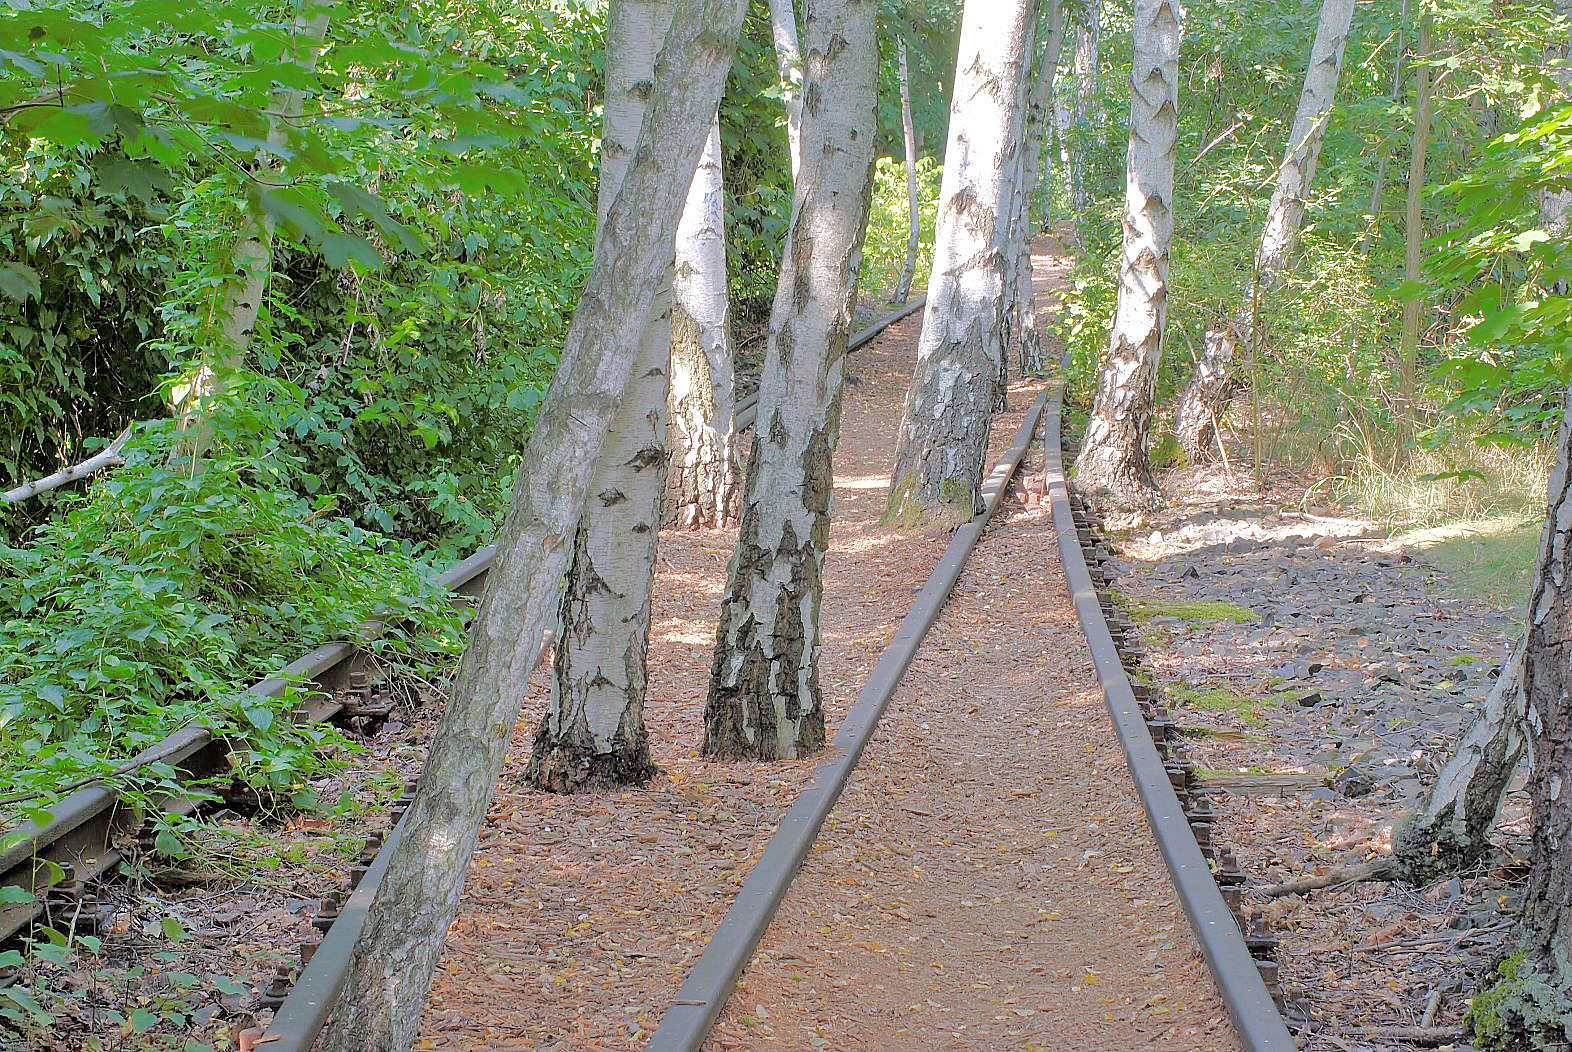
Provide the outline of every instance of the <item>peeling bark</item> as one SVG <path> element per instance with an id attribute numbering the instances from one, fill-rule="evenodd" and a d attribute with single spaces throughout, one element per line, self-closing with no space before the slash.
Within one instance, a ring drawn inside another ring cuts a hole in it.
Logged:
<path id="1" fill-rule="evenodd" d="M 804 69 L 799 42 L 794 0 L 769 0 L 772 33 L 786 116 L 791 169 L 794 181 L 799 177 L 802 152 L 801 139 Z"/>
<path id="2" fill-rule="evenodd" d="M 1100 371 L 1095 400 L 1076 465 L 1078 486 L 1091 497 L 1121 506 L 1151 506 L 1160 496 L 1146 456 L 1151 425 L 1155 379 L 1160 361 L 1166 318 L 1169 258 L 1173 229 L 1172 201 L 1177 120 L 1177 63 L 1183 12 L 1175 0 L 1137 0 L 1134 5 L 1132 91 L 1123 252 L 1117 308 L 1112 327 L 1109 350 Z"/>
<path id="3" fill-rule="evenodd" d="M 1572 475 L 1569 471 L 1569 456 L 1572 452 L 1572 390 L 1565 394 L 1555 465 L 1550 478 L 1548 505 L 1523 648 L 1523 691 L 1532 758 L 1528 787 L 1532 816 L 1530 868 L 1521 921 L 1526 963 L 1559 993 L 1559 1005 L 1548 1006 L 1559 1020 L 1559 1029 L 1548 1019 L 1536 1023 L 1551 1037 L 1572 1041 Z M 1537 1024 L 1527 1020 L 1526 1030 Z"/>
<path id="4" fill-rule="evenodd" d="M 914 127 L 911 109 L 906 43 L 902 36 L 897 41 L 898 72 L 908 197 L 909 227 L 906 259 L 895 292 L 895 301 L 902 304 L 908 301 L 914 277 L 920 242 L 920 215 Z"/>
<path id="5" fill-rule="evenodd" d="M 818 674 L 823 559 L 828 545 L 833 453 L 838 430 L 845 356 L 870 197 L 876 127 L 877 61 L 876 0 L 808 0 L 804 28 L 806 44 L 802 166 L 773 308 L 737 544 L 729 566 L 706 707 L 705 755 L 767 759 L 796 757 L 820 748 L 826 738 Z"/>
<path id="6" fill-rule="evenodd" d="M 916 365 L 902 411 L 886 521 L 906 523 L 965 521 L 981 508 L 980 491 L 990 421 L 1002 390 L 1000 378 L 1006 363 L 1007 266 L 1016 180 L 1037 11 L 1037 0 L 969 0 L 964 11 L 933 261 Z"/>
<path id="7" fill-rule="evenodd" d="M 537 788 L 559 792 L 646 780 L 655 772 L 643 723 L 650 599 L 664 483 L 668 365 L 671 343 L 671 300 L 660 297 L 640 336 L 634 368 L 590 479 L 590 498 L 576 528 L 558 614 L 551 700 L 538 728 L 526 777 Z M 655 76 L 656 50 L 671 23 L 677 0 L 626 0 L 611 9 L 607 37 L 606 88 L 597 225 L 603 227 L 629 170 Z"/>
<path id="8" fill-rule="evenodd" d="M 683 0 L 660 53 L 649 106 L 620 192 L 598 233 L 592 268 L 527 448 L 491 574 L 398 846 L 380 885 L 319 1048 L 324 1052 L 407 1052 L 417 1034 L 422 1006 L 500 770 L 530 671 L 539 659 L 544 632 L 553 616 L 575 526 L 588 495 L 591 472 L 631 374 L 638 344 L 657 302 L 668 290 L 674 232 L 688 180 L 672 180 L 671 173 L 693 171 L 708 133 L 742 25 L 742 0 Z"/>
<path id="9" fill-rule="evenodd" d="M 671 333 L 669 407 L 671 424 L 667 523 L 683 528 L 716 527 L 736 519 L 739 479 L 736 443 L 733 361 L 726 266 L 723 163 L 718 121 L 714 124 L 693 180 L 678 230 Z"/>
<path id="10" fill-rule="evenodd" d="M 1239 341 L 1246 338 L 1257 355 L 1262 345 L 1260 320 L 1250 306 L 1263 294 L 1279 287 L 1302 224 L 1306 198 L 1314 177 L 1325 131 L 1335 99 L 1355 5 L 1353 0 L 1323 0 L 1306 74 L 1256 254 L 1252 283 L 1232 318 L 1206 332 L 1202 357 L 1177 409 L 1173 428 L 1185 453 L 1195 463 L 1213 458 L 1217 423 L 1223 415 L 1234 382 L 1229 370 Z"/>

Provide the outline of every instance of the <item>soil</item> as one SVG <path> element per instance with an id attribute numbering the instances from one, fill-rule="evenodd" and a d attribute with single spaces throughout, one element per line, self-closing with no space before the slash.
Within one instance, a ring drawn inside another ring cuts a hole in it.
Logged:
<path id="1" fill-rule="evenodd" d="M 1516 627 L 1503 612 L 1449 596 L 1423 559 L 1351 512 L 1308 502 L 1305 483 L 1286 471 L 1269 472 L 1264 495 L 1250 479 L 1210 467 L 1169 471 L 1163 480 L 1168 506 L 1159 514 L 1109 520 L 1122 535 L 1116 584 L 1143 629 L 1151 674 L 1164 690 L 1218 813 L 1217 839 L 1236 848 L 1253 884 L 1273 884 L 1379 858 L 1390 850 L 1391 822 L 1414 804 L 1492 683 Z M 1516 793 L 1508 804 L 1494 861 L 1424 889 L 1377 881 L 1276 898 L 1253 896 L 1278 932 L 1289 1019 L 1304 1049 L 1468 1048 L 1463 1020 L 1469 997 L 1501 956 L 1524 872 L 1521 832 L 1527 803 Z"/>
<path id="2" fill-rule="evenodd" d="M 912 673 L 803 874 L 812 890 L 794 891 L 716 1033 L 714 1048 L 1027 1047 L 1033 1035 L 1048 1047 L 1230 1048 L 1225 1023 L 1153 850 L 1081 650 L 1072 610 L 1059 580 L 1048 516 L 1015 503 L 982 544 L 987 569 L 972 570 Z M 807 775 L 812 762 L 750 765 L 708 761 L 697 754 L 710 645 L 731 536 L 720 531 L 663 534 L 656 594 L 648 722 L 661 776 L 644 789 L 555 798 L 521 787 L 530 724 L 545 702 L 542 686 L 531 699 L 429 1001 L 420 1048 L 434 1049 L 634 1049 L 642 1046 Z M 836 511 L 827 566 L 823 670 L 831 733 L 948 539 L 943 532 L 911 533 L 879 528 L 895 431 L 921 321 L 916 315 L 892 328 L 853 359 L 836 462 Z M 993 431 L 993 456 L 1007 446 L 1038 384 L 1017 384 Z M 1062 269 L 1044 255 L 1045 284 Z"/>

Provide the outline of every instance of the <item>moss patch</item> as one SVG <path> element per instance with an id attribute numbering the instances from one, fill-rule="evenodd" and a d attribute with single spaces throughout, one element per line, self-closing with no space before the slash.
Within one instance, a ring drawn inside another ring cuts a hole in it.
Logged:
<path id="1" fill-rule="evenodd" d="M 1158 617 L 1171 617 L 1194 622 L 1219 621 L 1241 624 L 1254 623 L 1260 619 L 1254 611 L 1221 600 L 1171 600 L 1131 599 L 1125 598 L 1124 603 L 1132 620 L 1137 623 L 1146 623 Z"/>
<path id="2" fill-rule="evenodd" d="M 903 483 L 893 491 L 886 511 L 880 519 L 880 525 L 900 529 L 921 529 L 939 527 L 952 528 L 960 525 L 972 518 L 970 491 L 960 480 L 950 479 L 941 485 L 941 500 L 935 504 L 922 500 L 914 483 Z"/>
<path id="3" fill-rule="evenodd" d="M 1572 1006 L 1546 977 L 1526 964 L 1525 953 L 1519 952 L 1505 959 L 1497 968 L 1498 982 L 1475 995 L 1465 1020 L 1472 1029 L 1475 1043 L 1482 1049 L 1500 1051 L 1532 1049 L 1540 1050 L 1565 1049 L 1572 1040 Z"/>
<path id="4" fill-rule="evenodd" d="M 1231 712 L 1248 725 L 1258 727 L 1263 725 L 1265 721 L 1261 713 L 1263 709 L 1275 707 L 1276 702 L 1237 693 L 1227 688 L 1211 685 L 1195 687 L 1174 683 L 1168 685 L 1167 692 L 1177 704 L 1196 711 L 1209 712 Z"/>
<path id="5" fill-rule="evenodd" d="M 1148 456 L 1149 464 L 1154 470 L 1162 470 L 1179 465 L 1185 462 L 1184 452 L 1177 436 L 1168 431 L 1152 443 Z"/>

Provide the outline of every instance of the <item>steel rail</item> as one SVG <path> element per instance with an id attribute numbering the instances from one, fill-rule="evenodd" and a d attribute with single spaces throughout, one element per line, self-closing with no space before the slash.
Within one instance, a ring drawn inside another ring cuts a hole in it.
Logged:
<path id="1" fill-rule="evenodd" d="M 270 1052 L 308 1052 L 328 1020 L 334 1000 L 348 972 L 351 957 L 365 923 L 367 911 L 402 830 L 404 820 L 400 817 L 384 844 L 339 911 L 337 916 L 263 1033 Z M 925 295 L 882 317 L 852 336 L 848 342 L 848 353 L 866 345 L 890 325 L 904 319 L 924 306 Z M 742 400 L 737 407 L 735 428 L 739 432 L 753 425 L 757 411 L 757 393 Z M 494 557 L 494 548 L 487 548 L 449 573 L 460 573 L 470 562 L 484 558 L 487 568 Z"/>
<path id="2" fill-rule="evenodd" d="M 896 310 L 876 320 L 867 327 L 855 334 L 848 340 L 847 353 L 854 352 L 869 343 L 890 325 L 902 320 L 923 307 L 927 301 L 924 293 Z M 739 433 L 753 426 L 757 416 L 758 392 L 754 391 L 737 402 L 734 414 L 735 429 Z"/>
<path id="3" fill-rule="evenodd" d="M 787 812 L 709 942 L 661 1020 L 647 1048 L 653 1052 L 688 1052 L 699 1049 L 757 946 L 873 734 L 878 721 L 954 587 L 983 530 L 1003 500 L 1006 488 L 1030 445 L 1051 393 L 1046 390 L 1029 408 L 1013 444 L 982 485 L 985 509 L 958 529 L 866 681 L 832 743 L 831 755 L 817 767 Z"/>
<path id="4" fill-rule="evenodd" d="M 1294 1052 L 1296 1046 L 1248 948 L 1241 928 L 1225 901 L 1174 788 L 1140 706 L 1102 608 L 1079 537 L 1063 466 L 1060 405 L 1057 401 L 1049 413 L 1045 439 L 1044 477 L 1067 583 L 1110 714 L 1151 829 L 1185 913 L 1245 1052 Z"/>
<path id="5" fill-rule="evenodd" d="M 0 836 L 0 886 L 19 886 L 33 893 L 34 901 L 0 908 L 0 941 L 16 935 L 51 910 L 50 896 L 81 897 L 87 882 L 101 878 L 126 859 L 116 842 L 136 831 L 142 824 L 131 808 L 124 806 L 109 783 L 99 782 L 75 790 L 48 808 L 52 817 L 45 823 L 27 822 Z M 326 722 L 344 709 L 335 695 L 344 689 L 361 660 L 364 645 L 387 632 L 387 620 L 372 620 L 360 625 L 357 642 L 334 642 L 321 645 L 275 674 L 252 685 L 246 692 L 260 699 L 277 699 L 292 687 L 307 689 L 310 695 L 294 712 L 295 718 L 311 722 Z M 169 764 L 188 781 L 222 770 L 228 745 L 205 727 L 187 727 L 176 731 L 129 761 L 127 765 Z M 495 556 L 494 546 L 488 546 L 439 575 L 436 582 L 454 593 L 477 596 Z M 175 793 L 159 802 L 164 813 L 190 814 L 199 806 L 196 798 Z M 52 887 L 46 886 L 54 866 L 64 872 L 67 879 Z"/>

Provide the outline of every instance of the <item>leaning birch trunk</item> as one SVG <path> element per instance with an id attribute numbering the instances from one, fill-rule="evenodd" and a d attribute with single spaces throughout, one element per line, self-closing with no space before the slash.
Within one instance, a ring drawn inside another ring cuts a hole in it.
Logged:
<path id="1" fill-rule="evenodd" d="M 488 583 L 398 846 L 380 884 L 320 1048 L 324 1052 L 405 1052 L 417 1034 L 421 1010 L 504 757 L 530 671 L 541 656 L 542 636 L 553 616 L 575 526 L 587 499 L 593 465 L 627 385 L 647 320 L 667 293 L 676 223 L 689 180 L 671 175 L 694 170 L 713 119 L 744 14 L 743 0 L 683 0 L 659 56 L 648 110 L 621 191 L 598 234 L 594 263 L 527 449 Z"/>
<path id="2" fill-rule="evenodd" d="M 908 301 L 914 277 L 920 242 L 920 208 L 916 159 L 915 133 L 910 103 L 909 79 L 906 44 L 903 36 L 897 39 L 898 73 L 908 198 L 909 228 L 906 258 L 895 292 L 895 301 L 902 304 Z"/>
<path id="3" fill-rule="evenodd" d="M 932 266 L 916 363 L 900 421 L 886 521 L 911 524 L 965 521 L 980 508 L 980 490 L 989 431 L 1005 357 L 1006 268 L 1013 194 L 1037 6 L 1036 0 L 968 0 L 964 11 Z"/>
<path id="4" fill-rule="evenodd" d="M 1029 236 L 1033 228 L 1031 206 L 1044 153 L 1044 144 L 1049 133 L 1054 87 L 1063 39 L 1063 13 L 1061 0 L 1047 0 L 1047 20 L 1046 43 L 1027 104 L 1024 126 L 1024 146 L 1020 153 L 1015 211 L 1012 221 L 1013 248 L 1011 255 L 1012 280 L 1015 287 L 1012 325 L 1019 350 L 1021 374 L 1041 374 L 1044 369 L 1039 331 Z"/>
<path id="5" fill-rule="evenodd" d="M 526 777 L 535 787 L 558 793 L 605 785 L 639 783 L 654 775 L 643 719 L 651 587 L 665 475 L 667 382 L 672 329 L 669 297 L 660 297 L 645 324 L 627 390 L 605 438 L 590 483 L 591 498 L 575 531 L 558 615 L 551 698 L 537 731 Z M 675 0 L 626 0 L 611 7 L 607 35 L 607 63 L 597 227 L 603 228 L 632 161 L 655 73 L 656 50 L 672 21 Z"/>
<path id="6" fill-rule="evenodd" d="M 786 113 L 790 161 L 793 180 L 797 179 L 801 161 L 801 134 L 804 69 L 799 42 L 794 0 L 769 0 L 771 25 L 784 106 Z"/>
<path id="7" fill-rule="evenodd" d="M 704 753 L 723 757 L 790 758 L 818 749 L 825 739 L 824 712 L 818 677 L 823 558 L 828 545 L 833 453 L 837 438 L 846 347 L 871 194 L 877 91 L 876 4 L 864 0 L 808 0 L 804 25 L 806 48 L 802 165 L 771 318 L 737 546 L 730 561 L 705 712 Z"/>
<path id="8" fill-rule="evenodd" d="M 1393 852 L 1401 878 L 1418 885 L 1426 884 L 1439 875 L 1466 867 L 1483 856 L 1489 849 L 1488 839 L 1515 771 L 1527 748 L 1524 735 L 1523 646 L 1521 641 L 1511 651 L 1481 709 L 1413 813 L 1395 824 L 1392 836 Z"/>
<path id="9" fill-rule="evenodd" d="M 1091 497 L 1119 506 L 1151 506 L 1160 495 L 1148 464 L 1146 445 L 1151 426 L 1155 380 L 1160 359 L 1166 318 L 1167 281 L 1173 225 L 1174 150 L 1177 127 L 1177 61 L 1183 14 L 1176 0 L 1134 0 L 1132 97 L 1128 154 L 1123 253 L 1117 305 L 1108 352 L 1100 371 L 1096 395 L 1075 469 L 1078 486 Z"/>
<path id="10" fill-rule="evenodd" d="M 1193 462 L 1210 459 L 1216 439 L 1216 423 L 1221 419 L 1234 382 L 1229 370 L 1241 336 L 1259 353 L 1262 325 L 1251 305 L 1263 301 L 1264 294 L 1279 287 L 1302 224 L 1306 198 L 1313 179 L 1336 92 L 1355 5 L 1353 0 L 1323 0 L 1316 34 L 1301 93 L 1256 256 L 1251 286 L 1231 319 L 1207 331 L 1202 356 L 1176 410 L 1174 429 L 1182 448 Z"/>
<path id="11" fill-rule="evenodd" d="M 716 527 L 735 520 L 739 480 L 734 417 L 733 351 L 730 330 L 725 235 L 723 160 L 718 120 L 713 126 L 689 191 L 677 235 L 669 394 L 671 450 L 668 460 L 670 474 L 668 523 L 684 528 Z"/>
<path id="12" fill-rule="evenodd" d="M 212 430 L 202 413 L 202 405 L 219 397 L 229 376 L 244 364 L 271 269 L 275 222 L 271 213 L 259 207 L 245 210 L 230 257 L 228 272 L 219 289 L 216 343 L 204 356 L 187 382 L 175 389 L 172 408 L 182 430 L 190 432 L 182 444 L 182 453 L 198 459 L 212 441 Z M 265 185 L 276 164 L 274 152 L 288 145 L 286 122 L 303 114 L 305 95 L 303 89 L 277 89 L 269 97 L 268 149 L 257 152 L 253 177 Z M 309 17 L 297 17 L 293 27 L 297 42 L 293 62 L 308 72 L 313 71 L 328 30 L 332 0 L 317 0 Z"/>

